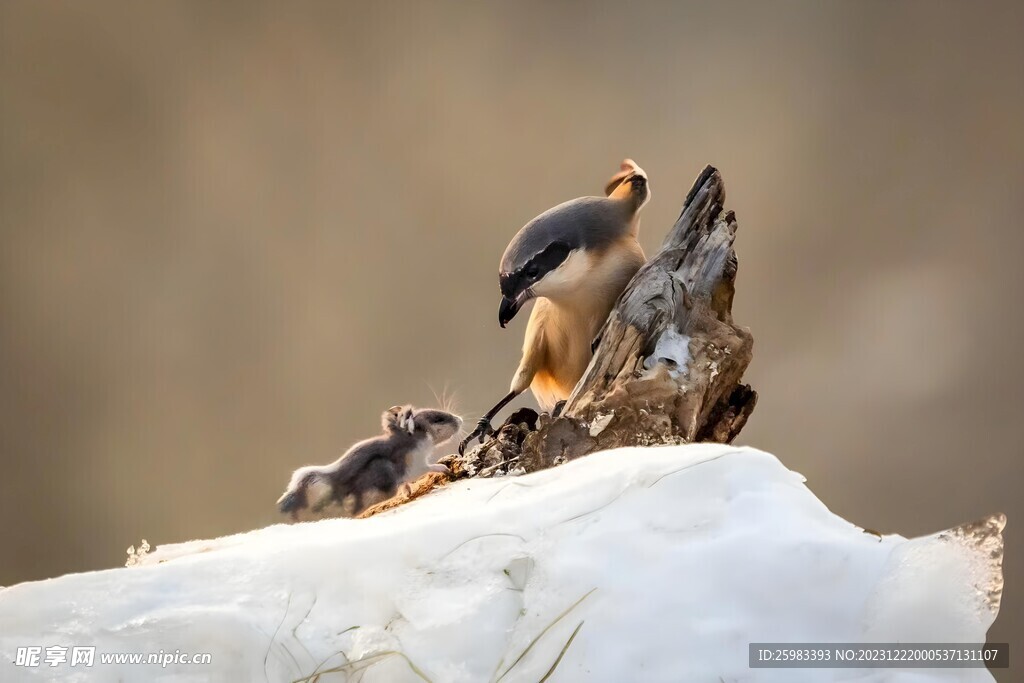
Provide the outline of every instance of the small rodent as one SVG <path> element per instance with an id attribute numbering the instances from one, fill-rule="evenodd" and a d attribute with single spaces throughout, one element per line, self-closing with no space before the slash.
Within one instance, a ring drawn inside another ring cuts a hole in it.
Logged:
<path id="1" fill-rule="evenodd" d="M 295 471 L 286 491 L 277 502 L 280 512 L 291 515 L 293 520 L 340 516 L 355 516 L 369 506 L 393 496 L 404 479 L 412 462 L 417 459 L 425 459 L 435 447 L 453 437 L 461 427 L 463 419 L 446 411 L 434 409 L 415 409 L 410 406 L 394 406 L 382 414 L 383 434 L 357 443 L 332 464 L 321 466 L 304 466 Z"/>

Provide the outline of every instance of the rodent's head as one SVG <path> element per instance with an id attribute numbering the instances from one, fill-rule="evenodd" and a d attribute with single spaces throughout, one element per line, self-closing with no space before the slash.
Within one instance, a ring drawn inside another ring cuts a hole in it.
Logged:
<path id="1" fill-rule="evenodd" d="M 413 436 L 420 435 L 427 435 L 435 446 L 454 436 L 462 426 L 462 419 L 458 416 L 443 410 L 433 409 L 415 409 L 411 406 L 395 406 L 382 414 L 382 424 L 386 433 L 405 433 Z"/>

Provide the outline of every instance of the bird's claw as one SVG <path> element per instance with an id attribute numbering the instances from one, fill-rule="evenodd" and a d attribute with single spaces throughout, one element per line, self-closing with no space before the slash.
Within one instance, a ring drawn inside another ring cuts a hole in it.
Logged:
<path id="1" fill-rule="evenodd" d="M 460 455 L 464 454 L 465 449 L 468 444 L 476 438 L 481 444 L 485 437 L 493 434 L 494 430 L 489 421 L 485 418 L 481 418 L 478 422 L 475 429 L 459 444 L 458 450 Z"/>

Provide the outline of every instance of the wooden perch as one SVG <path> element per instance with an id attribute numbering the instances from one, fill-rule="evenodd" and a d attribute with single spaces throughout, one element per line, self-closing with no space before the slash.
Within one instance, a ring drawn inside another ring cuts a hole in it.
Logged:
<path id="1" fill-rule="evenodd" d="M 720 173 L 709 165 L 698 177 L 660 251 L 639 270 L 620 297 L 600 333 L 592 360 L 557 419 L 524 408 L 514 413 L 492 438 L 462 456 L 449 456 L 441 461 L 452 470 L 447 479 L 536 471 L 599 450 L 623 446 L 706 441 L 729 443 L 741 430 L 756 404 L 757 394 L 740 380 L 752 357 L 753 338 L 748 330 L 735 326 L 731 315 L 738 261 L 733 247 L 737 226 L 734 213 L 724 209 L 725 189 Z M 360 516 L 369 516 L 427 492 L 445 480 L 432 472 L 433 480 L 416 482 L 401 496 L 369 509 Z"/>

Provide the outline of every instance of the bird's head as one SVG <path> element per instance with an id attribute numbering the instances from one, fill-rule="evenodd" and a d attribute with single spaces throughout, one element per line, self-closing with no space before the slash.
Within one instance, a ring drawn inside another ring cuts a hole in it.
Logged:
<path id="1" fill-rule="evenodd" d="M 523 235 L 523 231 L 510 245 L 503 260 L 499 280 L 502 297 L 499 307 L 499 324 L 504 328 L 529 300 L 539 296 L 555 297 L 568 287 L 576 276 L 571 265 L 578 260 L 580 248 L 561 240 L 535 248 L 530 245 L 530 239 L 517 239 Z"/>
<path id="2" fill-rule="evenodd" d="M 606 184 L 606 197 L 583 197 L 566 202 L 546 211 L 525 225 L 508 245 L 500 264 L 499 281 L 502 298 L 499 309 L 499 323 L 503 328 L 531 298 L 544 297 L 555 301 L 572 299 L 588 292 L 587 280 L 602 258 L 614 257 L 613 246 L 631 234 L 635 235 L 637 213 L 650 196 L 646 173 L 630 159 L 621 163 L 620 171 Z"/>

